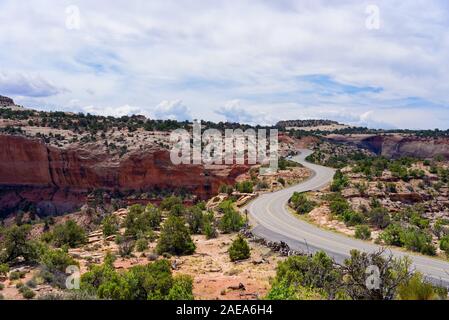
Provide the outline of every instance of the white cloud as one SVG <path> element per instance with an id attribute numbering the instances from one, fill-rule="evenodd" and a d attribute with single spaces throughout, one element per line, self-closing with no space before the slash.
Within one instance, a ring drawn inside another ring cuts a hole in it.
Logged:
<path id="1" fill-rule="evenodd" d="M 27 92 L 33 105 L 65 107 L 70 100 L 77 99 L 80 105 L 125 107 L 92 108 L 97 111 L 121 113 L 135 110 L 143 114 L 184 118 L 190 114 L 197 118 L 216 120 L 235 117 L 232 108 L 222 109 L 229 101 L 240 100 L 241 121 L 274 121 L 279 118 L 307 116 L 315 118 L 326 116 L 362 123 L 366 111 L 373 110 L 367 119 L 396 126 L 408 125 L 403 120 L 381 110 L 410 110 L 417 108 L 434 116 L 408 119 L 422 127 L 449 126 L 438 119 L 449 117 L 449 63 L 449 11 L 445 0 L 421 1 L 377 0 L 382 21 L 380 30 L 366 30 L 365 25 L 365 3 L 347 0 L 338 2 L 297 0 L 273 1 L 233 1 L 217 0 L 210 4 L 203 1 L 135 0 L 111 2 L 104 0 L 93 1 L 79 0 L 74 3 L 79 7 L 82 22 L 80 31 L 65 28 L 65 6 L 73 3 L 64 1 L 37 0 L 30 2 L 3 0 L 0 4 L 0 71 L 10 74 L 36 74 L 56 88 L 35 81 L 22 92 Z M 357 87 L 382 87 L 382 92 L 343 92 L 327 95 L 318 87 L 296 80 L 302 75 L 328 75 L 337 82 Z M 422 104 L 413 108 L 400 102 L 411 97 L 419 97 Z M 172 101 L 182 99 L 184 107 L 176 107 L 158 106 L 161 101 Z M 14 99 L 18 94 L 20 86 L 10 87 Z M 412 117 L 419 117 L 418 112 L 409 112 Z M 70 89 L 65 92 L 57 91 L 60 87 Z"/>
<path id="2" fill-rule="evenodd" d="M 0 92 L 6 95 L 18 96 L 27 97 L 48 97 L 69 91 L 63 88 L 60 88 L 39 76 L 35 76 L 26 74 L 18 73 L 6 73 L 0 72 Z"/>
<path id="3" fill-rule="evenodd" d="M 129 115 L 137 114 L 141 114 L 143 113 L 141 108 L 136 107 L 128 105 L 126 105 L 115 107 L 100 107 L 91 105 L 89 106 L 80 107 L 83 112 L 92 114 L 97 115 L 104 115 L 118 117 Z"/>
<path id="4" fill-rule="evenodd" d="M 189 108 L 182 104 L 182 101 L 178 100 L 172 101 L 165 100 L 163 101 L 153 109 L 151 113 L 155 119 L 167 119 L 183 121 L 186 120 L 191 120 L 192 118 L 190 114 Z"/>
<path id="5" fill-rule="evenodd" d="M 247 104 L 245 108 L 240 100 L 233 100 L 226 103 L 223 107 L 216 110 L 215 112 L 220 115 L 223 116 L 225 121 L 229 122 L 247 124 L 255 125 L 258 124 L 264 125 L 271 124 L 275 121 L 266 114 L 266 113 L 255 110 L 254 106 L 248 106 Z"/>

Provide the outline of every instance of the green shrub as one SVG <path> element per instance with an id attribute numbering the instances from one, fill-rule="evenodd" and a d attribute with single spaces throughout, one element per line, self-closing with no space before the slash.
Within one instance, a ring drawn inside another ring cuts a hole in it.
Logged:
<path id="1" fill-rule="evenodd" d="M 240 213 L 235 210 L 232 208 L 228 209 L 226 209 L 224 214 L 221 219 L 219 225 L 220 230 L 224 233 L 228 233 L 240 231 L 239 230 L 243 227 L 244 223 L 243 219 L 240 214 Z"/>
<path id="2" fill-rule="evenodd" d="M 27 287 L 24 287 L 25 289 L 21 291 L 22 295 L 25 299 L 29 300 L 34 298 L 36 294 L 34 291 Z"/>
<path id="3" fill-rule="evenodd" d="M 392 172 L 393 176 L 394 176 L 403 180 L 404 181 L 408 181 L 410 178 L 407 167 L 410 167 L 411 163 L 409 160 L 401 159 L 393 161 L 389 164 L 388 169 Z"/>
<path id="4" fill-rule="evenodd" d="M 209 221 L 206 221 L 204 225 L 204 235 L 205 235 L 207 240 L 215 238 L 217 238 L 218 234 L 217 230 L 213 224 Z"/>
<path id="5" fill-rule="evenodd" d="M 247 242 L 242 236 L 238 236 L 233 242 L 230 248 L 229 249 L 229 256 L 232 262 L 236 261 L 248 259 L 250 256 L 250 248 Z"/>
<path id="6" fill-rule="evenodd" d="M 371 237 L 371 232 L 368 226 L 364 225 L 360 225 L 356 227 L 355 232 L 355 237 L 359 239 L 366 240 L 370 239 Z"/>
<path id="7" fill-rule="evenodd" d="M 126 228 L 125 235 L 132 237 L 135 239 L 146 236 L 150 231 L 154 230 L 159 227 L 162 220 L 162 214 L 159 209 L 154 206 L 150 204 L 145 208 L 140 205 L 134 205 L 129 208 L 128 213 L 124 222 L 124 227 Z"/>
<path id="8" fill-rule="evenodd" d="M 209 213 L 205 215 L 204 214 L 203 228 L 203 232 L 206 237 L 206 239 L 210 239 L 215 238 L 219 235 L 215 226 L 214 214 L 213 213 Z"/>
<path id="9" fill-rule="evenodd" d="M 434 300 L 438 298 L 438 294 L 433 285 L 424 281 L 423 276 L 419 273 L 415 273 L 408 282 L 400 285 L 398 289 L 398 298 L 401 300 Z"/>
<path id="10" fill-rule="evenodd" d="M 413 228 L 409 228 L 403 235 L 403 239 L 404 245 L 408 250 L 419 252 L 423 254 L 430 255 L 436 255 L 436 249 L 432 243 L 432 237 L 428 234 L 422 231 Z"/>
<path id="11" fill-rule="evenodd" d="M 392 245 L 402 247 L 404 244 L 404 234 L 405 230 L 398 224 L 390 224 L 380 235 L 380 239 L 384 241 L 386 245 Z"/>
<path id="12" fill-rule="evenodd" d="M 350 210 L 350 206 L 346 199 L 339 194 L 338 193 L 333 195 L 330 199 L 329 206 L 332 214 L 339 216 L 343 215 L 346 211 Z"/>
<path id="13" fill-rule="evenodd" d="M 192 254 L 195 250 L 195 245 L 192 240 L 188 229 L 185 225 L 184 219 L 174 216 L 170 216 L 165 222 L 162 228 L 159 240 L 156 249 L 159 254 L 168 253 L 178 255 L 188 254 Z"/>
<path id="14" fill-rule="evenodd" d="M 119 245 L 119 249 L 118 252 L 121 257 L 131 257 L 132 255 L 133 250 L 135 246 L 135 242 L 133 241 L 125 241 Z"/>
<path id="15" fill-rule="evenodd" d="M 421 248 L 420 253 L 431 256 L 435 256 L 436 254 L 436 247 L 431 243 L 425 243 Z"/>
<path id="16" fill-rule="evenodd" d="M 101 266 L 94 266 L 87 272 L 81 276 L 81 289 L 92 294 L 97 296 L 101 299 L 125 299 L 131 297 L 129 289 L 119 275 L 111 265 L 104 264 Z"/>
<path id="17" fill-rule="evenodd" d="M 254 186 L 252 182 L 250 181 L 241 181 L 243 182 L 236 183 L 235 188 L 238 192 L 243 193 L 253 193 L 253 188 Z"/>
<path id="18" fill-rule="evenodd" d="M 176 204 L 172 206 L 170 210 L 170 215 L 176 216 L 179 217 L 184 216 L 186 212 L 186 209 L 183 204 Z"/>
<path id="19" fill-rule="evenodd" d="M 149 203 L 145 209 L 145 218 L 149 225 L 152 230 L 154 230 L 160 227 L 160 224 L 162 220 L 162 214 L 159 208 L 156 207 Z"/>
<path id="20" fill-rule="evenodd" d="M 312 256 L 294 256 L 288 257 L 285 261 L 279 262 L 276 271 L 276 275 L 272 283 L 272 287 L 267 296 L 270 300 L 277 297 L 289 299 L 298 299 L 304 295 L 304 287 L 313 296 L 335 298 L 336 292 L 341 285 L 342 275 L 340 270 L 334 266 L 334 261 L 323 252 L 319 252 Z M 306 296 L 310 296 L 307 292 Z"/>
<path id="21" fill-rule="evenodd" d="M 205 201 L 201 201 L 197 203 L 196 206 L 197 207 L 203 211 L 207 210 L 207 205 Z"/>
<path id="22" fill-rule="evenodd" d="M 386 186 L 386 188 L 387 192 L 392 193 L 397 193 L 397 188 L 395 183 L 389 182 L 391 183 L 387 183 Z"/>
<path id="23" fill-rule="evenodd" d="M 20 226 L 13 226 L 3 231 L 3 235 L 2 244 L 0 247 L 0 262 L 14 262 L 16 259 L 21 258 L 26 262 L 36 262 L 39 255 L 38 248 L 35 241 L 28 240 L 31 229 L 31 225 L 22 225 Z"/>
<path id="24" fill-rule="evenodd" d="M 361 195 L 363 196 L 366 195 L 367 189 L 368 191 L 369 185 L 366 183 L 357 183 L 354 185 L 360 194 Z"/>
<path id="25" fill-rule="evenodd" d="M 56 226 L 51 233 L 51 241 L 55 246 L 60 247 L 67 245 L 72 248 L 74 248 L 85 243 L 87 239 L 86 234 L 83 228 L 79 226 L 74 220 L 69 220 L 64 223 Z"/>
<path id="26" fill-rule="evenodd" d="M 410 222 L 421 229 L 426 229 L 430 226 L 430 222 L 429 219 L 423 218 L 418 214 L 420 213 L 414 213 L 410 218 Z"/>
<path id="27" fill-rule="evenodd" d="M 25 285 L 23 284 L 19 287 L 15 286 L 19 289 L 19 291 L 25 299 L 29 300 L 34 298 L 36 295 L 36 293 L 28 287 Z"/>
<path id="28" fill-rule="evenodd" d="M 334 176 L 333 181 L 330 187 L 331 191 L 334 192 L 338 192 L 342 190 L 349 185 L 349 181 L 347 177 L 339 170 L 337 170 Z"/>
<path id="29" fill-rule="evenodd" d="M 9 267 L 8 264 L 0 264 L 0 278 L 2 277 L 6 277 L 9 271 Z"/>
<path id="30" fill-rule="evenodd" d="M 174 196 L 171 196 L 164 199 L 159 206 L 161 210 L 163 210 L 170 211 L 174 205 L 182 205 L 182 199 L 178 197 Z"/>
<path id="31" fill-rule="evenodd" d="M 234 190 L 233 186 L 227 185 L 221 185 L 219 189 L 220 194 L 221 193 L 224 193 L 230 195 L 231 195 Z"/>
<path id="32" fill-rule="evenodd" d="M 431 235 L 414 227 L 410 227 L 406 229 L 397 224 L 390 224 L 385 230 L 380 236 L 380 237 L 386 244 L 398 246 L 405 246 L 409 250 L 422 253 L 428 255 L 436 255 L 436 249 L 432 243 L 432 239 Z"/>
<path id="33" fill-rule="evenodd" d="M 125 241 L 125 239 L 122 235 L 118 234 L 117 234 L 115 238 L 115 242 L 118 246 L 119 245 Z"/>
<path id="34" fill-rule="evenodd" d="M 103 227 L 103 233 L 104 237 L 107 237 L 112 235 L 116 235 L 119 230 L 119 221 L 117 216 L 113 215 L 108 215 L 110 216 L 105 217 L 102 223 Z"/>
<path id="35" fill-rule="evenodd" d="M 26 282 L 26 286 L 28 286 L 30 288 L 35 288 L 37 287 L 37 283 L 35 279 L 33 278 L 31 279 Z"/>
<path id="36" fill-rule="evenodd" d="M 204 220 L 204 216 L 203 212 L 199 207 L 195 206 L 193 206 L 187 210 L 186 216 L 186 220 L 189 226 L 190 232 L 193 234 L 201 234 L 203 227 Z"/>
<path id="37" fill-rule="evenodd" d="M 442 238 L 449 234 L 448 220 L 447 222 L 446 219 L 442 219 L 440 218 L 438 219 L 437 219 L 432 228 L 433 233 L 439 238 L 441 239 Z"/>
<path id="38" fill-rule="evenodd" d="M 60 272 L 65 273 L 67 267 L 72 265 L 79 266 L 78 262 L 66 252 L 60 249 L 49 249 L 44 252 L 39 261 L 46 267 L 48 271 L 53 273 L 56 272 Z"/>
<path id="39" fill-rule="evenodd" d="M 278 166 L 279 170 L 286 170 L 287 168 L 298 167 L 302 165 L 298 163 L 298 162 L 286 159 L 283 157 L 281 157 L 278 161 Z"/>
<path id="40" fill-rule="evenodd" d="M 297 213 L 303 215 L 303 214 L 307 214 L 315 208 L 316 204 L 314 201 L 312 201 L 308 200 L 307 196 L 305 193 L 301 193 L 295 192 L 290 199 L 290 203 L 292 207 L 296 210 Z"/>
<path id="41" fill-rule="evenodd" d="M 0 290 L 1 292 L 4 288 L 4 284 L 0 283 Z"/>
<path id="42" fill-rule="evenodd" d="M 135 235 L 141 230 L 142 219 L 144 211 L 144 207 L 143 206 L 139 204 L 135 204 L 128 208 L 128 212 L 125 219 L 124 224 L 124 226 L 127 230 L 128 235 L 132 234 Z"/>
<path id="43" fill-rule="evenodd" d="M 375 207 L 370 211 L 369 216 L 369 220 L 372 225 L 379 228 L 384 229 L 391 223 L 391 219 L 388 210 L 382 207 Z"/>
<path id="44" fill-rule="evenodd" d="M 266 297 L 267 300 L 283 301 L 290 300 L 311 300 L 315 301 L 320 300 L 327 300 L 327 297 L 323 290 L 308 287 L 304 287 L 300 285 L 288 284 L 287 281 L 283 281 L 279 282 L 274 283 Z"/>
<path id="45" fill-rule="evenodd" d="M 359 225 L 365 223 L 365 217 L 361 213 L 351 210 L 346 210 L 342 215 L 343 220 L 347 226 L 354 226 Z"/>
<path id="46" fill-rule="evenodd" d="M 9 280 L 13 281 L 18 280 L 22 277 L 21 276 L 20 272 L 14 271 L 10 273 L 9 276 Z"/>
<path id="47" fill-rule="evenodd" d="M 442 237 L 440 241 L 440 249 L 443 251 L 449 256 L 449 235 L 445 235 L 447 236 Z"/>
<path id="48" fill-rule="evenodd" d="M 233 201 L 231 200 L 226 200 L 219 204 L 218 209 L 220 212 L 224 213 L 229 210 L 234 209 L 233 205 Z"/>
<path id="49" fill-rule="evenodd" d="M 99 266 L 94 266 L 81 277 L 81 289 L 91 295 L 94 295 L 101 299 L 124 300 L 148 300 L 189 299 L 193 297 L 192 292 L 192 278 L 184 276 L 177 276 L 173 278 L 169 261 L 165 260 L 159 260 L 144 266 L 136 266 L 124 272 L 117 272 L 111 264 L 105 263 Z"/>
<path id="50" fill-rule="evenodd" d="M 141 252 L 143 252 L 148 249 L 149 244 L 147 239 L 142 238 L 137 240 L 135 245 L 136 249 L 136 251 Z"/>
<path id="51" fill-rule="evenodd" d="M 178 275 L 173 278 L 173 284 L 168 293 L 167 300 L 173 300 L 177 301 L 184 300 L 194 300 L 193 292 L 193 278 L 188 275 Z"/>

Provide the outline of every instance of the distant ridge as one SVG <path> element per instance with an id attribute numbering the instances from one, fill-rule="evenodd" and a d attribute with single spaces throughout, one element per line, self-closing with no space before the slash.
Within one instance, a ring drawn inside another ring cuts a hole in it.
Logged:
<path id="1" fill-rule="evenodd" d="M 277 127 L 285 128 L 292 127 L 312 127 L 325 126 L 336 125 L 340 125 L 338 122 L 330 120 L 320 120 L 313 119 L 309 120 L 289 120 L 281 121 L 276 124 Z"/>
<path id="2" fill-rule="evenodd" d="M 11 98 L 0 95 L 0 107 L 4 107 L 13 106 L 15 105 L 14 101 Z"/>

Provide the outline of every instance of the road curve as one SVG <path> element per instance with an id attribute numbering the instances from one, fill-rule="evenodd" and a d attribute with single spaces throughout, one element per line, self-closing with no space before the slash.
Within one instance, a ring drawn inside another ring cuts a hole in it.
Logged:
<path id="1" fill-rule="evenodd" d="M 309 179 L 297 185 L 276 192 L 261 195 L 246 206 L 253 229 L 254 234 L 270 241 L 284 241 L 293 249 L 312 253 L 322 250 L 341 263 L 349 254 L 350 250 L 355 249 L 366 252 L 373 252 L 379 250 L 380 246 L 367 242 L 348 237 L 344 235 L 321 229 L 300 219 L 291 214 L 287 208 L 288 200 L 294 192 L 302 192 L 318 190 L 329 184 L 335 172 L 333 169 L 305 162 L 305 158 L 313 152 L 302 148 L 299 155 L 293 159 L 311 170 L 313 174 Z M 389 250 L 394 256 L 401 257 L 406 255 L 412 258 L 415 269 L 421 272 L 432 282 L 449 286 L 449 262 L 429 257 L 403 252 L 394 248 Z"/>

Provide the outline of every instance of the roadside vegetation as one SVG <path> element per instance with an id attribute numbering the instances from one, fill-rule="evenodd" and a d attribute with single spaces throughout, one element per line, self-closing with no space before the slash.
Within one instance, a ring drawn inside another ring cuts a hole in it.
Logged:
<path id="1" fill-rule="evenodd" d="M 191 277 L 184 275 L 173 276 L 170 264 L 167 260 L 159 260 L 144 266 L 135 266 L 126 271 L 118 272 L 113 266 L 115 256 L 109 255 L 102 265 L 93 266 L 90 271 L 82 275 L 81 280 L 81 289 L 90 295 L 99 299 L 116 300 L 193 300 L 193 280 Z"/>
<path id="2" fill-rule="evenodd" d="M 445 288 L 437 287 L 425 281 L 421 274 L 412 272 L 411 263 L 407 258 L 397 259 L 387 255 L 382 251 L 369 254 L 355 251 L 351 251 L 351 257 L 345 260 L 343 264 L 338 264 L 323 252 L 319 252 L 311 256 L 299 256 L 289 257 L 278 265 L 276 275 L 272 282 L 272 286 L 266 298 L 270 300 L 392 300 L 447 300 L 447 292 Z M 379 274 L 378 285 L 371 286 L 367 280 L 366 271 L 374 266 L 380 270 Z"/>
<path id="3" fill-rule="evenodd" d="M 207 240 L 218 237 L 220 233 L 234 233 L 240 231 L 246 222 L 235 208 L 232 199 L 224 201 L 214 210 L 207 210 L 204 201 L 190 206 L 185 206 L 181 197 L 169 196 L 164 199 L 159 206 L 149 204 L 145 206 L 138 204 L 130 206 L 122 217 L 114 213 L 106 213 L 100 218 L 92 219 L 89 225 L 83 225 L 73 219 L 64 219 L 64 222 L 55 223 L 53 219 L 47 219 L 40 223 L 24 223 L 24 219 L 20 219 L 20 225 L 0 226 L 0 282 L 10 279 L 17 282 L 17 288 L 26 300 L 38 297 L 35 288 L 42 285 L 48 285 L 61 291 L 62 296 L 38 296 L 45 299 L 76 297 L 71 293 L 65 291 L 65 281 L 70 273 L 68 266 L 79 266 L 77 248 L 87 252 L 97 250 L 99 245 L 93 246 L 89 244 L 90 231 L 97 230 L 95 234 L 116 243 L 117 251 L 108 253 L 101 264 L 89 260 L 88 271 L 82 275 L 82 292 L 77 293 L 77 297 L 93 299 L 124 299 L 193 300 L 193 279 L 186 275 L 172 275 L 172 266 L 167 259 L 173 256 L 189 255 L 194 254 L 196 247 L 191 235 L 204 235 Z M 239 236 L 228 250 L 231 261 L 239 261 L 250 258 L 250 248 L 246 240 Z M 143 256 L 148 258 L 149 263 L 120 271 L 113 266 L 118 256 L 125 260 Z M 22 265 L 26 265 L 34 270 L 32 279 L 26 283 L 21 281 L 28 272 L 16 271 Z M 86 213 L 89 217 L 94 216 L 88 209 Z M 35 230 L 44 230 L 39 235 Z"/>
<path id="4" fill-rule="evenodd" d="M 448 252 L 449 220 L 445 216 L 449 203 L 446 199 L 449 188 L 449 167 L 443 157 L 424 160 L 407 157 L 396 159 L 389 159 L 379 156 L 371 155 L 359 149 L 354 150 L 349 146 L 335 144 L 324 143 L 325 147 L 319 146 L 317 151 L 310 156 L 309 161 L 338 168 L 328 192 L 323 195 L 308 194 L 308 200 L 316 203 L 315 207 L 327 207 L 330 213 L 330 218 L 343 222 L 356 238 L 373 241 L 378 244 L 402 247 L 410 251 L 432 256 L 438 255 L 446 257 Z M 301 210 L 301 206 L 291 203 L 298 203 L 307 204 L 303 196 L 294 195 L 290 201 L 293 208 L 299 207 L 298 213 L 306 213 L 311 208 L 306 206 L 306 210 Z"/>
<path id="5" fill-rule="evenodd" d="M 309 200 L 306 193 L 301 193 L 295 192 L 289 201 L 289 205 L 299 214 L 302 215 L 307 214 L 313 210 L 316 206 L 316 202 Z"/>

